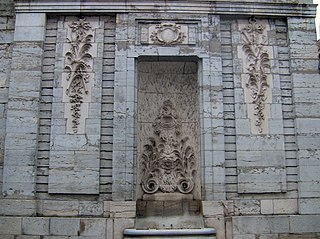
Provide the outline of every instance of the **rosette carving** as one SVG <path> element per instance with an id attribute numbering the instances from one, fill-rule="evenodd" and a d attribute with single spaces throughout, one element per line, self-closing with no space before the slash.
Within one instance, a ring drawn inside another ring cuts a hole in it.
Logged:
<path id="1" fill-rule="evenodd" d="M 67 77 L 68 85 L 66 90 L 66 94 L 68 95 L 71 105 L 72 127 L 74 133 L 78 133 L 78 125 L 81 124 L 79 120 L 81 116 L 81 105 L 83 102 L 83 95 L 89 93 L 87 85 L 89 82 L 90 75 L 88 73 L 90 66 L 90 62 L 92 59 L 92 55 L 88 52 L 92 46 L 92 41 L 93 35 L 89 33 L 91 26 L 89 22 L 84 19 L 80 19 L 79 21 L 73 22 L 69 25 L 70 29 L 71 29 L 70 38 L 71 39 L 67 38 L 69 45 L 69 49 L 65 55 L 66 58 L 65 69 L 67 73 Z"/>
<path id="2" fill-rule="evenodd" d="M 266 97 L 266 92 L 270 85 L 267 82 L 267 69 L 270 69 L 270 64 L 269 55 L 264 46 L 265 46 L 264 34 L 263 33 L 265 28 L 262 24 L 258 24 L 254 19 L 250 19 L 248 25 L 243 29 L 241 33 L 243 42 L 243 50 L 247 57 L 247 65 L 246 67 L 249 72 L 249 78 L 245 86 L 249 89 L 251 98 L 254 105 L 254 115 L 256 119 L 255 124 L 258 128 L 258 132 L 262 134 L 262 124 L 265 119 L 265 115 L 264 113 Z"/>
<path id="3" fill-rule="evenodd" d="M 188 140 L 188 137 L 182 137 L 181 132 L 181 123 L 171 100 L 166 100 L 160 110 L 159 115 L 155 120 L 153 124 L 154 132 L 154 137 L 149 138 L 149 143 L 144 145 L 144 150 L 141 157 L 142 173 L 142 188 L 145 193 L 150 194 L 158 192 L 168 193 L 179 192 L 185 194 L 192 192 L 194 185 L 194 178 L 196 173 L 195 166 L 196 163 L 193 148 L 187 144 Z"/>
<path id="4" fill-rule="evenodd" d="M 183 42 L 186 37 L 185 33 L 181 31 L 181 26 L 178 25 L 174 23 L 163 23 L 156 25 L 155 29 L 157 30 L 152 32 L 150 37 L 153 42 L 158 44 L 169 45 L 178 44 Z"/>

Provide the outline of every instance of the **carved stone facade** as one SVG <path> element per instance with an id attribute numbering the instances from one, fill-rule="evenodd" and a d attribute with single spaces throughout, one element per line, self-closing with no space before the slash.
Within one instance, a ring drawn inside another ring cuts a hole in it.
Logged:
<path id="1" fill-rule="evenodd" d="M 317 46 L 314 22 L 315 8 L 311 0 L 209 1 L 198 0 L 160 1 L 135 0 L 129 1 L 107 1 L 1 0 L 0 9 L 0 187 L 0 238 L 65 239 L 122 239 L 154 237 L 163 237 L 226 239 L 312 239 L 320 237 L 320 163 L 319 159 L 320 131 L 320 110 L 319 51 Z"/>

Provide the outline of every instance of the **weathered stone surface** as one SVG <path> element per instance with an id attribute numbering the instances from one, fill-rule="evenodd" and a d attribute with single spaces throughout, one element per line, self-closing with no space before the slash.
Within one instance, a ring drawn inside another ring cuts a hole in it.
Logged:
<path id="1" fill-rule="evenodd" d="M 93 236 L 100 237 L 105 237 L 106 235 L 106 219 L 81 219 L 80 222 L 80 235 L 86 237 L 95 237 Z"/>
<path id="2" fill-rule="evenodd" d="M 7 235 L 5 234 L 11 235 L 15 235 L 13 234 L 20 235 L 22 234 L 22 228 L 21 226 L 22 222 L 22 218 L 18 217 L 0 217 L 0 235 L 2 234 Z"/>
<path id="3" fill-rule="evenodd" d="M 77 216 L 79 212 L 79 201 L 68 201 L 44 200 L 43 203 L 42 214 L 45 216 Z"/>
<path id="4" fill-rule="evenodd" d="M 79 234 L 80 230 L 80 219 L 66 218 L 51 218 L 50 221 L 50 235 L 73 236 L 75 236 Z"/>
<path id="5" fill-rule="evenodd" d="M 37 217 L 29 217 L 27 218 L 22 218 L 22 233 L 28 235 L 49 235 L 49 218 Z"/>
<path id="6" fill-rule="evenodd" d="M 110 216 L 114 218 L 134 218 L 136 215 L 136 202 L 110 202 Z"/>
<path id="7" fill-rule="evenodd" d="M 298 215 L 294 216 L 290 216 L 290 233 L 300 234 L 305 233 L 310 233 L 314 232 L 317 233 L 319 232 L 320 224 L 320 216 L 318 215 Z"/>

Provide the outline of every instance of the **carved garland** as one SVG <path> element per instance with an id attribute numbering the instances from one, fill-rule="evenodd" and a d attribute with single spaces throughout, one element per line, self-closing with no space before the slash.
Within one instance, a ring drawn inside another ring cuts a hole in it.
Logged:
<path id="1" fill-rule="evenodd" d="M 80 124 L 81 110 L 81 105 L 83 102 L 83 94 L 88 94 L 87 84 L 89 83 L 89 78 L 88 69 L 90 68 L 89 61 L 93 58 L 89 51 L 92 46 L 92 41 L 93 35 L 88 33 L 91 28 L 91 24 L 84 19 L 80 19 L 76 22 L 72 22 L 69 26 L 71 30 L 71 39 L 67 38 L 70 45 L 70 50 L 65 53 L 66 61 L 65 69 L 68 73 L 66 80 L 69 82 L 66 92 L 70 99 L 72 116 L 72 128 L 74 133 L 78 133 L 78 125 Z"/>
<path id="2" fill-rule="evenodd" d="M 181 28 L 182 27 L 174 23 L 163 23 L 156 25 L 155 29 L 157 30 L 152 32 L 150 37 L 153 42 L 156 43 L 166 45 L 178 44 L 183 42 L 186 37 L 185 33 L 180 30 Z"/>
<path id="3" fill-rule="evenodd" d="M 258 128 L 259 133 L 262 133 L 262 124 L 265 119 L 264 110 L 265 108 L 266 94 L 265 94 L 269 86 L 267 82 L 267 75 L 266 70 L 270 68 L 270 62 L 268 53 L 264 48 L 263 32 L 265 27 L 260 24 L 256 23 L 255 19 L 249 19 L 249 24 L 243 29 L 241 33 L 244 44 L 243 45 L 243 50 L 247 56 L 247 60 L 248 64 L 247 68 L 249 72 L 249 78 L 245 86 L 250 90 L 250 95 L 253 101 L 252 102 L 254 105 L 254 115 L 256 116 L 256 120 L 255 124 Z"/>
<path id="4" fill-rule="evenodd" d="M 195 166 L 195 158 L 193 148 L 187 145 L 188 137 L 181 138 L 181 123 L 172 102 L 168 100 L 164 102 L 159 115 L 153 123 L 154 133 L 154 137 L 148 139 L 151 143 L 144 145 L 144 151 L 141 157 L 142 171 L 142 188 L 145 193 L 152 194 L 160 191 L 164 193 L 172 193 L 177 191 L 184 194 L 190 193 L 194 187 L 194 178 L 196 173 Z"/>

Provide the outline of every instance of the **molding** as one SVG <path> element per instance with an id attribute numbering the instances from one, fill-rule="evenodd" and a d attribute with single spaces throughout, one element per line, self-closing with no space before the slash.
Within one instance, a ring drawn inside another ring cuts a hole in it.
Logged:
<path id="1" fill-rule="evenodd" d="M 310 17 L 314 18 L 316 14 L 316 4 L 292 3 L 260 2 L 260 3 L 248 1 L 196 1 L 192 2 L 188 1 L 176 1 L 172 2 L 162 1 L 154 1 L 146 2 L 135 0 L 137 1 L 123 1 L 101 2 L 82 1 L 78 0 L 71 1 L 33 0 L 35 1 L 18 0 L 15 4 L 15 12 L 33 12 L 56 13 L 91 13 L 93 12 L 97 14 L 102 13 L 147 13 L 145 12 L 192 14 L 217 14 L 257 16 L 265 16 L 297 17 Z"/>
<path id="2" fill-rule="evenodd" d="M 158 230 L 145 230 L 129 229 L 125 229 L 124 231 L 124 235 L 127 236 L 187 236 L 185 235 L 192 236 L 210 235 L 214 235 L 216 234 L 216 230 L 212 228 L 204 228 L 202 229 L 178 229 Z"/>

